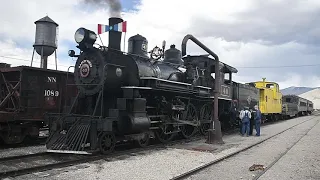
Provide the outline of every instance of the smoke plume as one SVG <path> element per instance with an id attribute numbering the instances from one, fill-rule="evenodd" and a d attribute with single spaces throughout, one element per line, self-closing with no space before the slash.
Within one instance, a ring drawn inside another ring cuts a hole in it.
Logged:
<path id="1" fill-rule="evenodd" d="M 109 9 L 109 13 L 111 17 L 121 17 L 121 12 L 122 8 L 120 0 L 83 0 L 87 3 L 93 4 L 98 6 L 99 7 L 103 7 L 107 6 Z"/>

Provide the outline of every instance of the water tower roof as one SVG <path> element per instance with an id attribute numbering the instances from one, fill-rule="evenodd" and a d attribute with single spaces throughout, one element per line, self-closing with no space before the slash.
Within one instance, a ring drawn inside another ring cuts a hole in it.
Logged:
<path id="1" fill-rule="evenodd" d="M 60 26 L 49 17 L 47 16 L 44 17 L 36 21 L 35 20 L 35 24 L 39 22 L 48 22 L 56 24 L 58 26 Z"/>

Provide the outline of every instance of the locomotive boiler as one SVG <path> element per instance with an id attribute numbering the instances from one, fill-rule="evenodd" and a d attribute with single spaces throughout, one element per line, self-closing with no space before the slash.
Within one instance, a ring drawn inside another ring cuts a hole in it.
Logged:
<path id="1" fill-rule="evenodd" d="M 166 50 L 156 47 L 148 53 L 148 42 L 146 38 L 138 34 L 129 38 L 127 53 L 120 51 L 121 32 L 109 31 L 109 46 L 94 46 L 97 36 L 94 32 L 84 28 L 79 28 L 74 35 L 81 53 L 77 56 L 74 50 L 69 50 L 69 56 L 78 58 L 75 64 L 74 76 L 78 92 L 77 97 L 68 113 L 52 113 L 47 115 L 50 122 L 50 135 L 46 143 L 47 151 L 56 152 L 89 153 L 99 150 L 105 154 L 112 152 L 117 142 L 125 140 L 133 140 L 142 147 L 147 145 L 150 138 L 156 137 L 160 142 L 166 143 L 179 134 L 186 138 L 192 137 L 198 131 L 205 135 L 212 121 L 214 73 L 220 73 L 221 79 L 219 101 L 219 112 L 223 112 L 230 107 L 232 99 L 232 74 L 238 71 L 234 68 L 220 61 L 219 72 L 215 72 L 215 59 L 219 58 L 212 51 L 191 35 L 186 35 L 181 45 L 182 51 L 176 49 L 175 44 Z M 210 54 L 213 58 L 206 55 L 186 55 L 186 42 L 191 40 Z M 119 18 L 109 18 L 109 27 L 124 21 Z M 225 74 L 230 75 L 225 80 Z"/>

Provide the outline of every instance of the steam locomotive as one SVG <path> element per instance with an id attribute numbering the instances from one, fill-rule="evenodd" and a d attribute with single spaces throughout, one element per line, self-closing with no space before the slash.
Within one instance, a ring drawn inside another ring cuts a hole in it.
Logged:
<path id="1" fill-rule="evenodd" d="M 120 51 L 121 32 L 109 31 L 109 47 L 102 46 L 94 47 L 97 36 L 94 32 L 84 28 L 79 28 L 75 34 L 75 40 L 81 53 L 77 56 L 74 50 L 69 50 L 69 56 L 77 58 L 74 73 L 75 82 L 78 89 L 78 94 L 68 113 L 48 113 L 46 117 L 49 123 L 49 130 L 50 134 L 45 145 L 49 152 L 89 154 L 96 151 L 107 154 L 113 151 L 117 141 L 132 140 L 142 147 L 148 145 L 150 138 L 154 137 L 163 143 L 168 142 L 178 135 L 188 138 L 192 137 L 198 131 L 205 135 L 212 122 L 213 102 L 215 63 L 216 55 L 192 35 L 185 36 L 182 43 L 182 52 L 173 45 L 165 51 L 165 42 L 161 48 L 156 46 L 152 51 L 148 52 L 148 40 L 139 34 L 128 38 L 128 53 Z M 232 74 L 237 73 L 237 69 L 221 62 L 219 68 L 220 77 L 219 114 L 223 127 L 235 126 L 235 112 L 234 108 L 245 105 L 252 108 L 258 103 L 259 91 L 254 87 L 232 81 Z M 191 40 L 215 58 L 211 58 L 207 55 L 186 55 L 186 45 L 188 40 Z M 109 18 L 109 27 L 124 21 L 121 18 Z"/>

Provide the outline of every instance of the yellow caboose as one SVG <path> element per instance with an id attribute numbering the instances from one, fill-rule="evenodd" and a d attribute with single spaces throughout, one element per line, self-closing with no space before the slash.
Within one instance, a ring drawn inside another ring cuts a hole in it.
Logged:
<path id="1" fill-rule="evenodd" d="M 254 84 L 256 88 L 260 90 L 259 108 L 263 116 L 263 119 L 272 120 L 277 120 L 281 117 L 282 109 L 282 94 L 280 91 L 278 83 L 265 81 L 266 77 L 265 79 L 264 77 L 262 81 L 253 82 L 249 84 Z"/>

